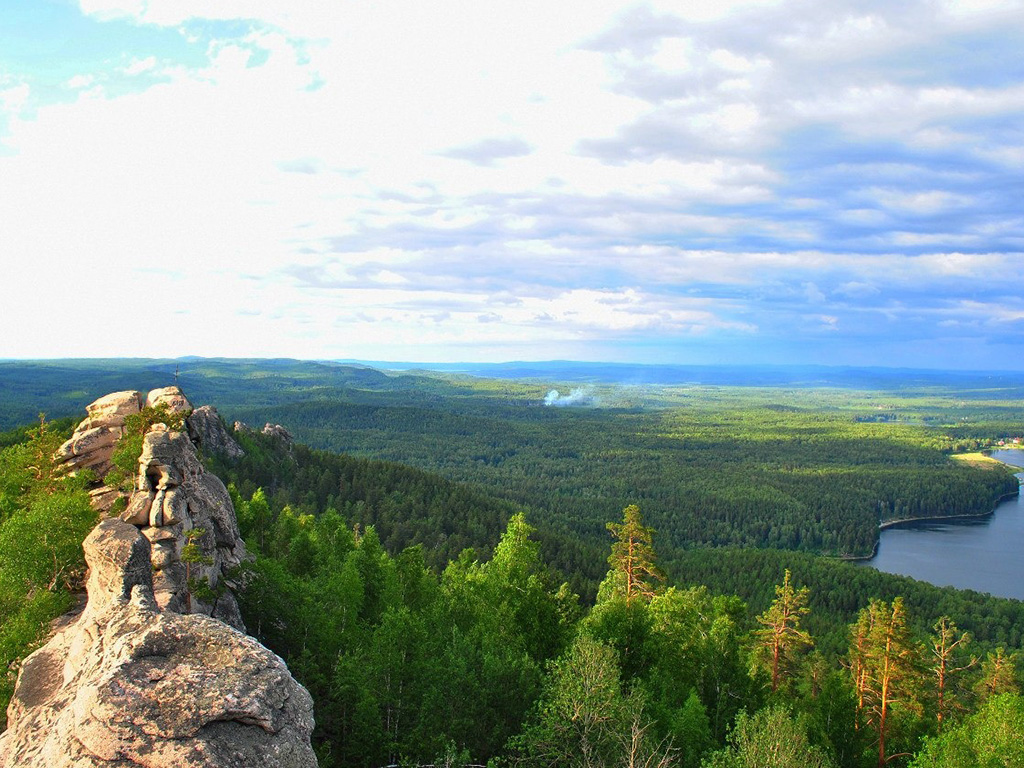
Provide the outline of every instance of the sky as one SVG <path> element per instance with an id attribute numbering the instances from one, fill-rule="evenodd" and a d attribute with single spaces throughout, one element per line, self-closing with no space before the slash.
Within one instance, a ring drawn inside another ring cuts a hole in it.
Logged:
<path id="1" fill-rule="evenodd" d="M 560 359 L 675 364 L 802 364 L 1024 370 L 1024 2 L 1017 0 L 651 0 L 433 0 L 0 0 L 0 357 L 171 357 L 183 355 L 452 362 Z"/>

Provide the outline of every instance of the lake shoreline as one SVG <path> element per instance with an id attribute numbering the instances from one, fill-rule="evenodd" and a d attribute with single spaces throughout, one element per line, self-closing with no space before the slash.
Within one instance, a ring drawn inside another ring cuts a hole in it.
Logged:
<path id="1" fill-rule="evenodd" d="M 879 526 L 878 540 L 871 558 L 858 558 L 851 563 L 892 574 L 906 576 L 938 586 L 948 586 L 1024 601 L 1024 584 L 1019 553 L 1024 550 L 1024 495 L 1018 487 L 1000 495 L 988 513 L 937 516 L 905 517 L 898 520 L 889 520 Z M 1024 477 L 1024 467 L 1019 466 L 1024 455 L 1016 451 L 1012 454 L 998 453 L 993 459 L 1007 458 L 1002 464 L 1009 466 L 1019 481 Z"/>
<path id="2" fill-rule="evenodd" d="M 1002 503 L 1010 499 L 1018 498 L 1020 494 L 1020 487 L 1017 491 L 1004 494 L 994 501 L 993 508 L 987 512 L 941 516 L 930 516 L 903 518 L 884 522 L 879 524 L 878 529 L 883 530 L 891 528 L 897 528 L 902 526 L 925 522 L 940 522 L 952 520 L 979 520 L 991 517 Z"/>
<path id="3" fill-rule="evenodd" d="M 1018 490 L 1001 495 L 994 501 L 992 509 L 982 513 L 939 516 L 929 516 L 902 518 L 879 523 L 878 530 L 895 529 L 912 526 L 921 523 L 941 523 L 946 521 L 969 520 L 984 520 L 993 516 L 1001 504 L 1010 499 L 1019 498 L 1020 494 L 1020 484 Z M 865 556 L 847 555 L 840 555 L 838 559 L 845 562 L 869 562 L 877 556 L 880 544 L 880 536 L 874 543 L 871 554 Z M 1005 466 L 1024 472 L 1024 467 L 1000 461 Z"/>

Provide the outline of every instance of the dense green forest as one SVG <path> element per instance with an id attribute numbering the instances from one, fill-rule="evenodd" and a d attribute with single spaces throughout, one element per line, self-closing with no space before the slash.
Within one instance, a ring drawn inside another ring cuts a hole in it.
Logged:
<path id="1" fill-rule="evenodd" d="M 658 537 L 632 505 L 610 529 L 596 566 L 606 573 L 594 604 L 583 603 L 544 556 L 532 526 L 503 501 L 415 469 L 290 446 L 274 437 L 242 433 L 246 458 L 232 465 L 209 463 L 228 474 L 240 524 L 253 557 L 240 599 L 249 630 L 282 656 L 315 697 L 316 747 L 323 766 L 411 764 L 622 765 L 703 766 L 790 765 L 799 760 L 822 766 L 904 764 L 920 750 L 915 765 L 963 765 L 964 756 L 996 749 L 1016 760 L 1022 746 L 999 735 L 1022 718 L 1016 664 L 1021 603 L 935 588 L 843 563 L 792 552 L 687 551 L 674 561 L 658 557 Z M 68 606 L 81 585 L 81 539 L 95 520 L 80 481 L 56 476 L 48 460 L 63 434 L 44 424 L 4 436 L 0 500 L 0 645 L 6 665 L 5 699 L 21 656 L 44 635 L 49 619 Z M 438 536 L 477 508 L 482 522 L 450 545 L 470 547 L 442 564 Z M 897 669 L 880 695 L 879 675 Z M 729 592 L 749 592 L 749 605 Z M 411 528 L 393 525 L 407 514 Z M 384 545 L 376 525 L 390 532 Z M 332 478 L 314 490 L 317 477 Z"/>
<path id="2" fill-rule="evenodd" d="M 247 455 L 239 460 L 203 459 L 229 486 L 252 560 L 239 597 L 249 631 L 282 656 L 315 697 L 317 751 L 324 766 L 416 764 L 742 766 L 982 765 L 1024 760 L 1024 745 L 1004 735 L 1024 723 L 1017 659 L 1024 633 L 1024 603 L 915 582 L 816 554 L 870 550 L 880 520 L 908 515 L 985 512 L 1017 483 L 1009 472 L 950 461 L 950 453 L 1021 433 L 1018 407 L 999 393 L 926 391 L 890 393 L 774 388 L 669 387 L 639 394 L 595 387 L 588 408 L 545 408 L 546 383 L 385 374 L 360 368 L 254 363 L 240 380 L 207 360 L 205 384 L 226 417 L 278 422 L 325 451 L 250 431 L 237 433 Z M 0 438 L 0 704 L 5 704 L 20 660 L 82 588 L 81 538 L 94 522 L 83 483 L 54 474 L 49 458 L 74 422 L 27 419 Z M 0 401 L 12 419 L 33 387 L 44 406 L 146 385 L 117 379 L 134 366 L 165 386 L 176 364 L 139 362 L 105 372 L 69 364 L 53 379 L 33 367 L 20 381 L 0 380 L 18 396 Z M 73 397 L 56 382 L 78 372 L 83 380 Z"/>
<path id="3" fill-rule="evenodd" d="M 167 385 L 177 378 L 196 401 L 214 404 L 229 421 L 282 423 L 303 443 L 316 448 L 413 466 L 483 489 L 527 511 L 541 531 L 567 531 L 591 548 L 601 543 L 606 521 L 629 503 L 640 503 L 668 549 L 709 546 L 766 547 L 838 555 L 868 556 L 877 541 L 879 522 L 907 517 L 984 514 L 1005 494 L 1015 492 L 1016 482 L 1009 472 L 950 463 L 950 452 L 980 448 L 998 439 L 1024 434 L 1020 387 L 1012 377 L 954 375 L 945 387 L 936 375 L 913 377 L 900 388 L 894 373 L 873 375 L 895 388 L 872 391 L 818 386 L 618 385 L 598 382 L 588 386 L 580 408 L 545 407 L 545 395 L 557 384 L 424 373 L 387 373 L 362 367 L 292 361 L 183 360 L 179 361 L 100 361 L 0 362 L 0 423 L 21 413 L 24 424 L 41 408 L 54 417 L 77 412 L 92 398 L 115 388 Z M 839 371 L 834 378 L 862 383 L 865 375 Z M 562 365 L 557 371 L 568 376 L 574 369 Z M 592 567 L 576 565 L 598 579 Z"/>
<path id="4" fill-rule="evenodd" d="M 557 519 L 592 542 L 602 535 L 604 522 L 627 504 L 638 500 L 670 546 L 732 546 L 784 548 L 839 555 L 867 555 L 873 550 L 879 521 L 929 515 L 983 514 L 991 510 L 997 497 L 1016 491 L 1016 480 L 1000 467 L 991 471 L 951 463 L 940 439 L 921 427 L 859 423 L 846 414 L 749 406 L 737 411 L 714 405 L 641 412 L 609 408 L 581 410 L 510 406 L 483 416 L 452 409 L 313 401 L 286 406 L 236 411 L 243 419 L 259 416 L 287 425 L 301 441 L 325 449 L 381 458 L 432 470 L 459 481 L 475 483 L 533 511 L 539 523 Z"/>
<path id="5" fill-rule="evenodd" d="M 263 436 L 247 435 L 246 448 L 261 453 L 262 479 L 276 481 L 277 492 L 239 492 L 237 482 L 252 487 L 244 460 L 236 466 L 232 488 L 242 529 L 257 559 L 242 603 L 250 630 L 286 659 L 317 700 L 318 748 L 323 765 L 447 764 L 624 765 L 631 759 L 650 765 L 790 765 L 797 760 L 818 760 L 820 765 L 866 766 L 878 763 L 877 691 L 852 673 L 853 664 L 878 665 L 886 631 L 898 634 L 907 663 L 894 687 L 884 734 L 887 763 L 906 764 L 913 751 L 941 749 L 943 728 L 993 729 L 1017 712 L 1015 655 L 1024 621 L 1022 603 L 934 587 L 841 562 L 789 551 L 689 550 L 671 562 L 658 557 L 658 533 L 645 526 L 636 507 L 627 507 L 622 524 L 611 525 L 599 559 L 605 578 L 593 606 L 583 604 L 541 554 L 535 531 L 520 514 L 510 517 L 495 546 L 466 551 L 439 571 L 427 565 L 423 544 L 389 553 L 371 522 L 384 502 L 361 508 L 363 523 L 354 525 L 332 507 L 307 515 L 289 487 L 302 473 L 287 467 L 314 458 L 323 465 L 342 457 L 289 451 Z M 787 649 L 772 682 L 769 629 L 792 578 L 788 599 L 810 610 L 784 626 L 807 638 Z M 956 644 L 943 661 L 951 671 L 939 688 L 935 676 L 935 644 Z M 765 744 L 787 747 L 776 762 L 750 762 Z"/>

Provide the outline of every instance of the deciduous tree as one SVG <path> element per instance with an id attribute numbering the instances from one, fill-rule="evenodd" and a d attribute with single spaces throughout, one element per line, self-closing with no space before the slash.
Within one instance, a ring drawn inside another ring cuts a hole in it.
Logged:
<path id="1" fill-rule="evenodd" d="M 773 706 L 749 716 L 744 711 L 738 716 L 726 749 L 714 753 L 702 763 L 703 768 L 792 768 L 797 765 L 806 768 L 833 768 L 834 764 L 826 753 L 816 747 L 810 745 L 802 719 L 793 717 L 783 706 Z"/>

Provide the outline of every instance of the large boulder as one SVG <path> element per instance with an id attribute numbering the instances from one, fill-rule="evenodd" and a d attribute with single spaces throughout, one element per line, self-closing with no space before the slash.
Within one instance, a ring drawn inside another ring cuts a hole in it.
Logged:
<path id="1" fill-rule="evenodd" d="M 108 426 L 123 426 L 127 416 L 137 413 L 141 410 L 143 403 L 142 393 L 132 390 L 112 393 L 98 399 L 86 407 L 88 418 L 82 423 L 87 428 L 103 425 Z"/>
<path id="2" fill-rule="evenodd" d="M 91 470 L 101 480 L 112 467 L 110 460 L 117 442 L 123 434 L 123 428 L 127 417 L 140 412 L 143 404 L 143 398 L 140 392 L 132 390 L 112 393 L 98 399 L 86 407 L 88 416 L 79 424 L 74 433 L 56 452 L 55 459 L 71 472 L 78 472 L 85 469 Z"/>
<path id="3" fill-rule="evenodd" d="M 25 659 L 8 712 L 8 730 L 0 735 L 0 768 L 91 768 L 132 765 L 148 768 L 250 768 L 313 768 L 318 764 L 309 742 L 313 724 L 311 698 L 292 677 L 283 661 L 252 638 L 211 617 L 161 611 L 153 594 L 150 543 L 135 526 L 114 518 L 101 522 L 83 543 L 89 570 L 87 607 L 75 622 L 60 630 L 46 645 Z"/>
<path id="4" fill-rule="evenodd" d="M 193 411 L 186 421 L 189 436 L 202 452 L 207 456 L 217 455 L 233 461 L 244 456 L 244 451 L 227 430 L 216 410 L 211 406 L 202 406 Z"/>
<path id="5" fill-rule="evenodd" d="M 178 386 L 170 386 L 149 391 L 147 395 L 145 405 L 152 408 L 164 405 L 171 414 L 179 413 L 187 416 L 193 410 L 192 406 Z"/>

